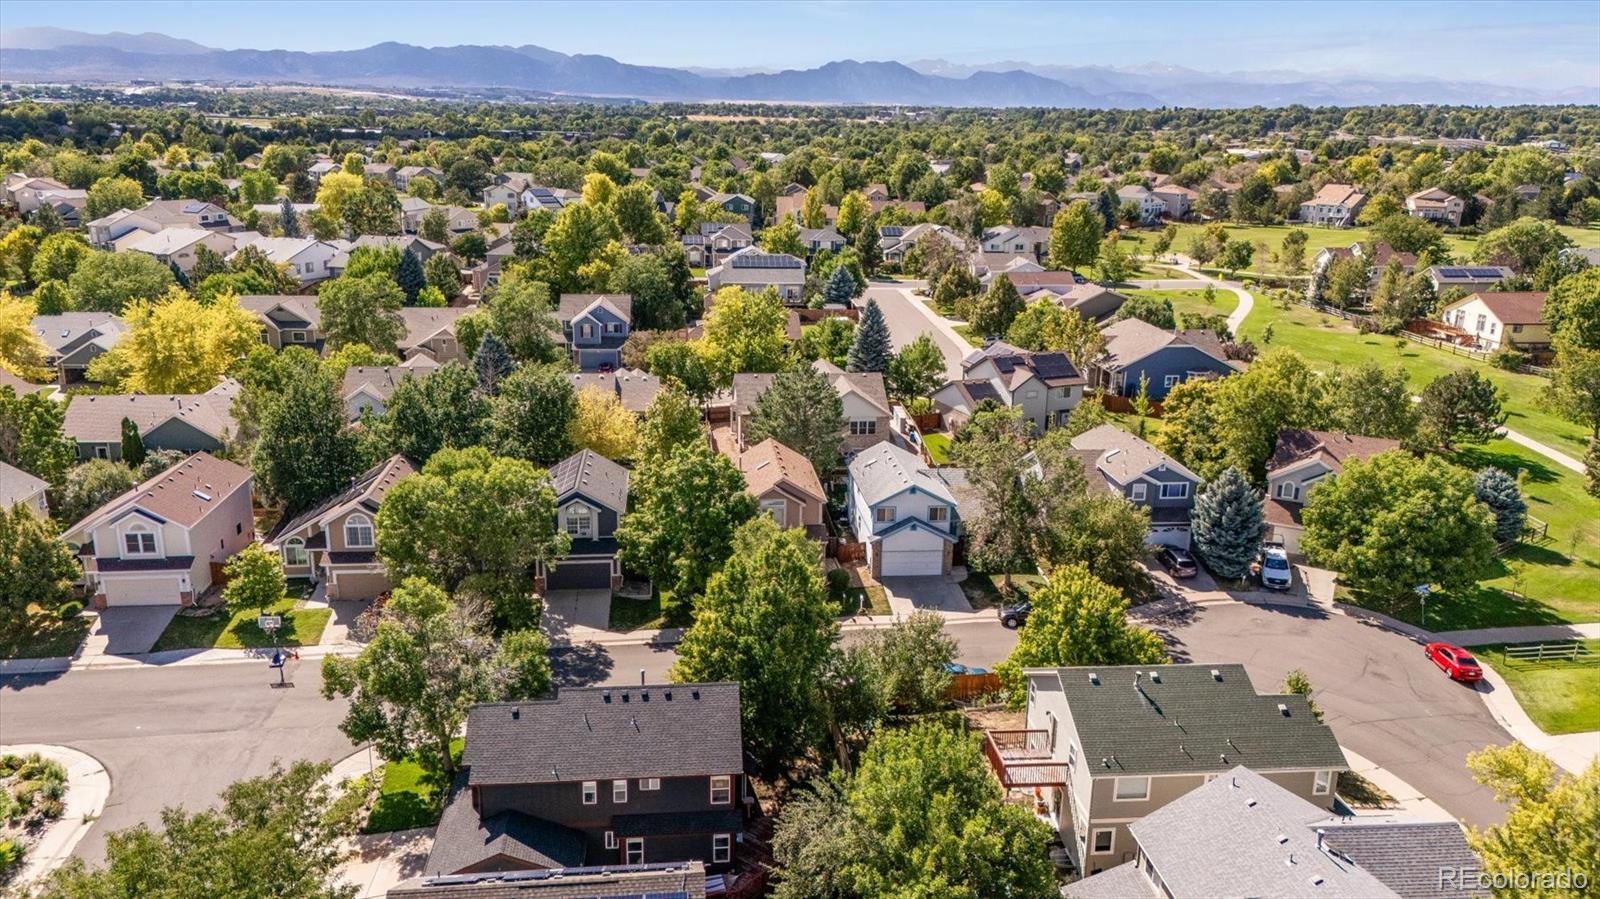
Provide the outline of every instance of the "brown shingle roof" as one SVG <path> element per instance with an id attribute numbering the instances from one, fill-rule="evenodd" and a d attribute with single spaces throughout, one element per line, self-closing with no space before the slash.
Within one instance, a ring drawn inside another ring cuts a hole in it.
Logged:
<path id="1" fill-rule="evenodd" d="M 101 443 L 118 442 L 121 438 L 121 423 L 125 417 L 134 421 L 143 437 L 171 419 L 183 421 L 220 442 L 238 430 L 232 414 L 232 402 L 238 391 L 238 382 L 225 381 L 207 393 L 178 395 L 162 394 L 82 395 L 75 397 L 66 408 L 63 425 L 64 432 L 79 443 Z"/>
<path id="2" fill-rule="evenodd" d="M 1473 295 L 1489 309 L 1502 324 L 1540 324 L 1544 322 L 1543 311 L 1547 292 L 1481 292 Z"/>
<path id="3" fill-rule="evenodd" d="M 1341 471 L 1346 460 L 1354 458 L 1364 460 L 1380 453 L 1399 448 L 1400 442 L 1393 439 L 1355 435 L 1342 432 L 1318 431 L 1306 429 L 1284 429 L 1279 432 L 1274 452 L 1267 464 L 1267 471 L 1270 472 L 1320 454 L 1325 457 L 1334 471 Z"/>
<path id="4" fill-rule="evenodd" d="M 772 438 L 768 438 L 752 446 L 735 460 L 747 483 L 749 492 L 758 496 L 784 482 L 822 502 L 826 499 L 815 468 L 805 456 Z"/>
<path id="5" fill-rule="evenodd" d="M 248 469 L 201 451 L 100 507 L 64 533 L 78 532 L 100 520 L 135 507 L 185 527 L 195 526 L 212 510 L 218 508 L 222 499 L 250 481 L 252 476 Z"/>

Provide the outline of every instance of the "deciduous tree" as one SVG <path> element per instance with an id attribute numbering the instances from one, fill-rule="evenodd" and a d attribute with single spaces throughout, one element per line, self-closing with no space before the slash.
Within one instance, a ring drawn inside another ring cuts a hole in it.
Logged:
<path id="1" fill-rule="evenodd" d="M 405 303 L 405 294 L 391 277 L 375 273 L 364 277 L 341 277 L 323 285 L 317 297 L 322 325 L 329 347 L 335 349 L 348 344 L 360 343 L 382 352 L 395 352 L 398 340 L 405 335 L 405 324 L 398 311 Z"/>
<path id="2" fill-rule="evenodd" d="M 1502 410 L 1502 391 L 1494 383 L 1474 369 L 1463 368 L 1437 378 L 1423 390 L 1418 408 L 1428 441 L 1449 451 L 1456 443 L 1482 443 L 1492 438 L 1507 419 L 1507 413 Z"/>
<path id="3" fill-rule="evenodd" d="M 945 379 L 946 362 L 942 351 L 927 334 L 920 334 L 917 338 L 897 352 L 891 360 L 887 372 L 887 386 L 891 396 L 902 402 L 921 397 L 930 397 L 941 385 Z"/>
<path id="4" fill-rule="evenodd" d="M 1484 872 L 1513 885 L 1492 890 L 1496 896 L 1523 896 L 1556 897 L 1582 894 L 1560 886 L 1523 888 L 1517 880 L 1538 871 L 1552 874 L 1586 872 L 1592 887 L 1595 859 L 1600 857 L 1600 764 L 1592 760 L 1581 773 L 1561 773 L 1549 757 L 1518 742 L 1500 747 L 1488 747 L 1467 757 L 1467 764 L 1477 781 L 1494 789 L 1498 801 L 1512 803 L 1504 823 L 1483 829 L 1469 829 L 1468 842 L 1482 860 Z"/>
<path id="5" fill-rule="evenodd" d="M 578 404 L 571 382 L 559 367 L 548 365 L 523 365 L 501 382 L 497 394 L 491 402 L 488 427 L 490 443 L 503 455 L 527 459 L 546 466 L 552 465 L 569 455 L 574 450 L 575 424 Z"/>
<path id="6" fill-rule="evenodd" d="M 0 627 L 10 626 L 26 617 L 32 605 L 49 612 L 72 598 L 72 583 L 81 576 L 81 569 L 71 549 L 59 539 L 55 526 L 35 510 L 18 503 L 9 507 L 0 506 Z"/>
<path id="7" fill-rule="evenodd" d="M 743 372 L 776 372 L 783 366 L 789 347 L 786 336 L 787 314 L 777 297 L 770 292 L 750 293 L 736 287 L 724 287 L 716 293 L 705 328 L 705 351 L 720 384 L 730 385 L 733 374 Z"/>
<path id="8" fill-rule="evenodd" d="M 241 308 L 234 296 L 221 296 L 206 306 L 175 286 L 160 302 L 134 301 L 124 315 L 130 328 L 111 352 L 123 356 L 128 370 L 124 389 L 145 393 L 192 394 L 208 391 L 234 363 L 260 341 L 260 323 L 254 314 Z"/>
<path id="9" fill-rule="evenodd" d="M 389 447 L 419 464 L 427 461 L 442 448 L 464 448 L 480 445 L 491 428 L 491 403 L 483 396 L 473 372 L 453 360 L 427 376 L 404 378 L 396 387 L 389 400 L 382 424 Z M 514 376 L 501 381 L 499 401 L 511 387 Z"/>
<path id="10" fill-rule="evenodd" d="M 610 459 L 632 459 L 638 442 L 638 427 L 634 414 L 623 407 L 619 398 L 614 392 L 591 387 L 577 392 L 574 412 L 571 422 L 571 441 L 576 449 L 589 449 Z"/>
<path id="11" fill-rule="evenodd" d="M 346 425 L 341 386 L 342 373 L 330 371 L 309 351 L 294 347 L 274 357 L 270 369 L 261 379 L 244 378 L 245 388 L 239 404 L 259 420 L 259 433 L 250 460 L 259 491 L 268 499 L 284 503 L 288 515 L 302 511 L 344 489 L 359 471 L 355 442 Z"/>
<path id="12" fill-rule="evenodd" d="M 175 283 L 171 273 L 165 264 L 144 253 L 129 252 L 125 253 L 92 253 L 81 260 L 68 282 L 75 310 L 120 313 L 131 302 L 138 299 L 153 301 L 165 294 Z"/>
<path id="13" fill-rule="evenodd" d="M 253 542 L 229 559 L 224 567 L 228 579 L 223 591 L 223 599 L 230 609 L 264 609 L 284 599 L 287 588 L 282 568 L 282 560 L 278 554 L 267 549 L 258 542 Z"/>
<path id="14" fill-rule="evenodd" d="M 675 448 L 667 461 L 640 469 L 634 488 L 634 501 L 616 532 L 625 565 L 648 575 L 662 590 L 670 592 L 678 607 L 687 607 L 703 591 L 708 580 L 732 554 L 735 529 L 756 515 L 756 500 L 746 492 L 744 476 L 723 456 L 712 451 L 706 442 L 697 441 Z"/>

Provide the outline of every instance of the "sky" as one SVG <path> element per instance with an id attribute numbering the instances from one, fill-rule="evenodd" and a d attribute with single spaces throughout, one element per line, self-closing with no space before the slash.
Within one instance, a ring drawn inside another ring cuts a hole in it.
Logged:
<path id="1" fill-rule="evenodd" d="M 85 0 L 5 0 L 0 5 L 0 29 L 43 25 L 97 32 L 157 32 L 221 48 L 320 50 L 353 49 L 389 40 L 429 46 L 461 44 L 537 45 L 566 53 L 595 53 L 633 64 L 711 68 L 808 68 L 836 59 L 893 60 L 942 59 L 969 65 L 1013 59 L 1042 64 L 1131 66 L 1166 63 L 1206 71 L 1296 70 L 1387 77 L 1429 77 L 1535 87 L 1593 86 L 1600 92 L 1600 0 L 1527 0 L 1523 2 L 1367 2 L 1363 0 L 1288 2 L 972 2 L 814 0 L 755 2 L 593 0 L 583 3 L 494 0 L 343 2 L 339 0 L 225 0 L 221 3 Z"/>

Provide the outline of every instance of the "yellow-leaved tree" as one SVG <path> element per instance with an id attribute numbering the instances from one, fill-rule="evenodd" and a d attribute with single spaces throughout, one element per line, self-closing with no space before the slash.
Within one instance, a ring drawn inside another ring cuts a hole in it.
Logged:
<path id="1" fill-rule="evenodd" d="M 205 305 L 176 286 L 156 302 L 136 301 L 124 312 L 130 328 L 113 352 L 121 356 L 126 373 L 122 389 L 147 393 L 202 393 L 214 387 L 230 365 L 259 342 L 260 326 L 254 314 L 240 307 L 234 295 L 225 294 Z"/>
<path id="2" fill-rule="evenodd" d="M 579 449 L 586 448 L 610 459 L 632 458 L 638 441 L 638 428 L 635 416 L 623 407 L 619 399 L 614 393 L 594 388 L 587 388 L 577 392 L 575 412 L 570 427 L 573 442 Z"/>
<path id="3" fill-rule="evenodd" d="M 46 348 L 32 327 L 36 306 L 32 299 L 14 296 L 8 291 L 0 291 L 0 368 L 22 377 L 41 380 L 49 375 L 42 369 Z"/>

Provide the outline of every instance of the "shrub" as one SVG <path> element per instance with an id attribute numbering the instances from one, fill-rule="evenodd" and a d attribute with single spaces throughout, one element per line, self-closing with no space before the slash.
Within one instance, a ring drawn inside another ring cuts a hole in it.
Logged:
<path id="1" fill-rule="evenodd" d="M 71 600 L 62 604 L 57 608 L 56 613 L 61 621 L 66 622 L 78 617 L 82 612 L 84 607 L 82 602 Z"/>
<path id="2" fill-rule="evenodd" d="M 1510 347 L 1503 347 L 1491 355 L 1490 361 L 1495 367 L 1509 371 L 1518 371 L 1529 362 L 1528 354 Z"/>
<path id="3" fill-rule="evenodd" d="M 836 568 L 828 571 L 826 577 L 829 594 L 836 600 L 842 601 L 850 584 L 850 576 L 847 570 L 840 568 Z"/>

